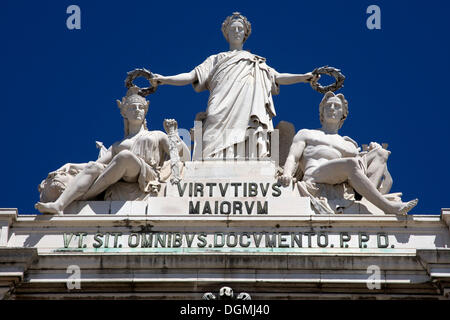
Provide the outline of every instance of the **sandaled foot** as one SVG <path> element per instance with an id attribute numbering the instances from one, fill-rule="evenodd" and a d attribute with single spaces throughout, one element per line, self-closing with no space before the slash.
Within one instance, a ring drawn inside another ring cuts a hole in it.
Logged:
<path id="1" fill-rule="evenodd" d="M 404 203 L 404 205 L 400 210 L 398 214 L 402 215 L 406 215 L 408 211 L 409 211 L 413 208 L 418 204 L 418 200 L 417 198 L 415 199 L 410 201 L 406 203 Z"/>
<path id="2" fill-rule="evenodd" d="M 38 201 L 35 205 L 35 208 L 42 213 L 45 214 L 62 215 L 62 211 L 56 206 L 54 202 L 45 203 L 39 202 Z"/>

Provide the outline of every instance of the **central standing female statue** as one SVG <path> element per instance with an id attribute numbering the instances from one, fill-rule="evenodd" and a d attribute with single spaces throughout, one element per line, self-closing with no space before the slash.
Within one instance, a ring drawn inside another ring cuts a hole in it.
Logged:
<path id="1" fill-rule="evenodd" d="M 223 21 L 222 32 L 229 45 L 230 50 L 210 56 L 201 64 L 188 73 L 184 73 L 172 76 L 163 76 L 156 73 L 152 81 L 153 85 L 161 84 L 180 85 L 192 84 L 195 90 L 199 92 L 208 89 L 210 93 L 207 110 L 199 120 L 203 120 L 203 158 L 223 157 L 224 151 L 227 156 L 233 154 L 235 144 L 244 143 L 250 128 L 256 132 L 273 132 L 272 118 L 276 115 L 272 95 L 279 93 L 279 85 L 292 84 L 300 82 L 308 82 L 314 79 L 313 73 L 299 74 L 279 73 L 267 65 L 264 58 L 243 50 L 243 44 L 251 34 L 251 23 L 237 11 Z M 267 139 L 259 147 L 259 157 L 265 157 L 268 152 Z"/>

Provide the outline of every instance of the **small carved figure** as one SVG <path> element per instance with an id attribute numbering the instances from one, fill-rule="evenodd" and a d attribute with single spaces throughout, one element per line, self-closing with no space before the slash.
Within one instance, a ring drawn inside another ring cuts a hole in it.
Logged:
<path id="1" fill-rule="evenodd" d="M 276 115 L 272 95 L 279 94 L 279 85 L 285 85 L 316 80 L 321 76 L 311 73 L 299 74 L 279 73 L 266 64 L 266 59 L 243 49 L 243 45 L 251 33 L 251 23 L 237 11 L 223 21 L 222 32 L 229 45 L 229 51 L 223 52 L 210 56 L 201 64 L 188 73 L 184 73 L 172 76 L 164 76 L 154 73 L 151 81 L 153 88 L 160 84 L 166 84 L 179 86 L 192 84 L 196 92 L 210 90 L 210 96 L 206 113 L 202 113 L 197 119 L 203 122 L 203 139 L 202 148 L 203 158 L 211 158 L 234 157 L 234 147 L 240 144 L 245 144 L 245 139 L 251 134 L 255 136 L 250 138 L 257 143 L 260 158 L 267 157 L 269 152 L 267 133 L 273 131 L 272 118 Z"/>
<path id="2" fill-rule="evenodd" d="M 209 292 L 205 293 L 202 297 L 203 300 L 251 300 L 251 297 L 249 293 L 243 292 L 239 293 L 237 297 L 236 295 L 235 297 L 233 289 L 231 287 L 223 286 L 225 287 L 221 287 L 219 291 L 218 298 L 213 293 Z"/>
<path id="3" fill-rule="evenodd" d="M 227 286 L 220 288 L 219 293 L 219 299 L 222 300 L 232 300 L 234 297 L 234 293 L 232 288 L 230 287 L 225 287 Z"/>
<path id="4" fill-rule="evenodd" d="M 180 165 L 181 165 L 179 157 L 178 146 L 179 137 L 177 131 L 177 122 L 173 119 L 166 119 L 164 122 L 164 126 L 168 136 L 169 142 L 169 147 L 171 167 L 171 183 L 174 184 L 179 183 L 181 179 L 181 170 Z"/>
<path id="5" fill-rule="evenodd" d="M 289 185 L 297 169 L 301 172 L 299 179 L 299 190 L 311 195 L 318 194 L 321 186 L 330 186 L 334 187 L 347 183 L 359 194 L 386 213 L 393 214 L 405 214 L 417 204 L 418 199 L 407 202 L 400 201 L 394 196 L 381 193 L 388 191 L 392 182 L 389 178 L 385 180 L 387 160 L 390 152 L 384 149 L 377 143 L 371 143 L 366 153 L 360 154 L 357 143 L 349 137 L 342 137 L 338 133 L 348 114 L 348 103 L 342 94 L 335 95 L 331 92 L 327 92 L 319 106 L 322 128 L 315 130 L 304 129 L 299 131 L 294 138 L 280 181 L 285 186 Z M 312 201 L 319 213 L 324 213 L 320 205 L 313 197 Z"/>
<path id="6" fill-rule="evenodd" d="M 61 214 L 68 205 L 75 200 L 88 200 L 94 198 L 119 181 L 138 183 L 140 191 L 147 193 L 156 193 L 160 184 L 159 179 L 160 168 L 169 157 L 171 144 L 167 135 L 160 131 L 148 131 L 145 118 L 150 102 L 140 95 L 138 87 L 131 87 L 122 101 L 116 100 L 123 117 L 125 135 L 124 139 L 115 143 L 96 161 L 78 164 L 66 164 L 55 172 L 79 172 L 68 184 L 60 196 L 51 202 L 47 202 L 43 199 L 34 206 L 42 213 Z M 178 137 L 178 145 L 179 158 L 183 161 L 189 160 L 190 156 L 188 148 Z"/>

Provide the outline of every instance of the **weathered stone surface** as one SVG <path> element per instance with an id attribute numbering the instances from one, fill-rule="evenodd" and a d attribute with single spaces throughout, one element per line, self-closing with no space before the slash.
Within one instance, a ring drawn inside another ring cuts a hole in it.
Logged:
<path id="1" fill-rule="evenodd" d="M 444 298 L 450 282 L 450 235 L 447 224 L 449 212 L 444 210 L 441 216 L 310 215 L 254 217 L 250 216 L 230 216 L 206 219 L 202 216 L 186 215 L 179 216 L 125 215 L 105 215 L 17 216 L 14 210 L 0 210 L 0 222 L 8 221 L 7 246 L 0 249 L 0 286 L 7 298 L 20 299 L 26 297 L 45 299 L 112 297 L 114 292 L 121 292 L 117 297 L 164 298 L 180 299 L 185 298 L 200 299 L 204 292 L 215 290 L 214 286 L 226 283 L 238 291 L 248 292 L 255 299 L 285 299 L 333 297 L 422 298 Z M 81 270 L 81 290 L 67 290 L 67 267 L 76 264 Z M 381 272 L 379 277 L 380 289 L 368 289 L 369 266 L 377 266 Z M 288 236 L 301 233 L 302 243 L 292 246 Z M 146 236 L 147 245 L 143 246 L 141 241 L 135 247 L 137 236 Z M 341 246 L 342 235 L 347 235 L 351 238 Z M 176 233 L 183 240 L 175 246 Z M 95 235 L 104 241 L 101 245 L 94 239 Z M 256 247 L 255 238 L 260 238 L 260 244 Z M 199 241 L 202 233 L 205 243 Z M 152 244 L 147 243 L 153 234 Z M 274 246 L 270 245 L 270 240 L 274 240 Z M 188 245 L 190 236 L 192 243 Z"/>
<path id="2" fill-rule="evenodd" d="M 286 121 L 281 121 L 277 124 L 276 128 L 279 132 L 279 164 L 282 168 L 283 167 L 287 158 L 293 139 L 295 135 L 295 129 L 294 125 L 290 122 Z"/>

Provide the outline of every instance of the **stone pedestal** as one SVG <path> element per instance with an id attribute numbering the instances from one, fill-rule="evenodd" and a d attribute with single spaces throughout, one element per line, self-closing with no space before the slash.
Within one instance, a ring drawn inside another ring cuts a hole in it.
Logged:
<path id="1" fill-rule="evenodd" d="M 174 299 L 200 299 L 205 292 L 214 292 L 224 285 L 230 286 L 237 292 L 247 292 L 255 299 L 344 298 L 428 298 L 443 299 L 450 288 L 450 239 L 449 224 L 450 210 L 443 210 L 441 216 L 376 216 L 360 215 L 234 216 L 218 216 L 206 217 L 199 215 L 158 216 L 125 214 L 45 216 L 19 215 L 6 211 L 0 212 L 0 221 L 7 222 L 7 233 L 1 235 L 9 240 L 0 249 L 0 287 L 4 297 L 14 299 L 119 298 Z M 79 279 L 73 277 L 73 266 L 79 267 Z M 68 284 L 79 282 L 79 289 L 68 289 Z"/>
<path id="2" fill-rule="evenodd" d="M 216 292 L 223 286 L 232 287 L 235 292 L 247 292 L 254 299 L 282 299 L 369 298 L 384 299 L 423 298 L 446 299 L 450 288 L 450 209 L 443 209 L 441 215 L 410 215 L 406 216 L 357 214 L 314 215 L 308 198 L 302 198 L 295 187 L 281 188 L 275 178 L 275 165 L 270 161 L 233 162 L 187 162 L 184 178 L 179 185 L 167 184 L 164 196 L 151 198 L 146 201 L 124 201 L 74 202 L 61 216 L 43 215 L 19 215 L 16 209 L 0 209 L 0 297 L 12 299 L 96 299 L 100 298 L 147 299 L 200 299 L 205 292 Z"/>
<path id="3" fill-rule="evenodd" d="M 303 214 L 313 214 L 309 198 L 300 196 L 295 186 L 283 187 L 277 183 L 275 162 L 270 161 L 195 161 L 186 163 L 183 180 L 178 184 L 166 183 L 163 197 L 151 197 L 145 201 L 76 201 L 65 210 L 63 214 L 115 214 L 184 216 L 187 214 L 207 216 L 227 215 L 234 216 L 266 215 L 289 216 Z"/>

